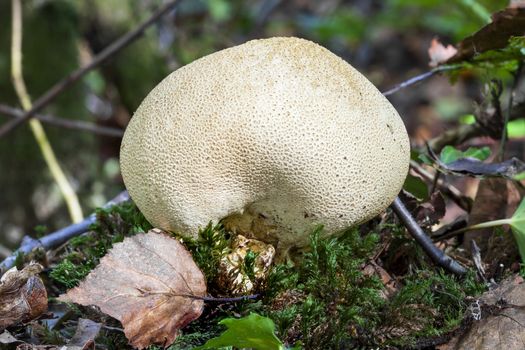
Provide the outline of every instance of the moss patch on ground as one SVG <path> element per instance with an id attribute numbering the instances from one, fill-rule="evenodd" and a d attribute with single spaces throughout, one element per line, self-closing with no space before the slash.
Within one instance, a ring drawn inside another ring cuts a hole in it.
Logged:
<path id="1" fill-rule="evenodd" d="M 485 287 L 477 281 L 472 272 L 461 280 L 425 263 L 424 259 L 418 258 L 418 268 L 398 277 L 401 286 L 393 297 L 384 298 L 384 285 L 376 275 L 365 273 L 365 266 L 382 254 L 380 235 L 373 233 L 362 234 L 355 228 L 336 238 L 322 238 L 322 228 L 318 228 L 311 235 L 310 248 L 294 266 L 290 263 L 273 266 L 266 284 L 257 290 L 261 298 L 233 303 L 206 303 L 204 312 L 200 318 L 187 326 L 170 349 L 191 349 L 220 334 L 224 329 L 218 324 L 223 318 L 245 316 L 252 311 L 271 318 L 275 323 L 278 337 L 289 346 L 299 343 L 306 349 L 325 349 L 375 347 L 404 348 L 417 347 L 421 342 L 432 343 L 433 339 L 441 339 L 458 327 L 465 318 L 469 307 L 468 298 L 482 293 Z M 97 220 L 89 233 L 73 239 L 64 248 L 49 274 L 56 290 L 64 291 L 78 284 L 97 264 L 113 244 L 139 232 L 146 232 L 152 227 L 132 203 L 125 203 L 106 210 L 97 210 Z M 220 225 L 210 224 L 200 232 L 199 238 L 183 240 L 206 277 L 209 295 L 218 296 L 222 291 L 215 285 L 218 261 L 229 252 L 230 234 Z M 100 343 L 126 343 L 123 333 L 104 332 Z M 396 227 L 394 240 L 402 242 L 401 229 Z M 84 308 L 76 309 L 78 317 L 86 317 Z M 250 270 L 250 260 L 246 259 L 244 269 Z"/>

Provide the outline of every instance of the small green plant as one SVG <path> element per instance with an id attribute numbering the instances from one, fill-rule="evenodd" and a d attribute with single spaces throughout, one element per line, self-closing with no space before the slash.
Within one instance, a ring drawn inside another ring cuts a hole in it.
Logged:
<path id="1" fill-rule="evenodd" d="M 196 350 L 212 349 L 230 346 L 238 348 L 252 348 L 258 350 L 285 350 L 285 345 L 275 336 L 275 326 L 272 320 L 257 314 L 253 313 L 248 316 L 239 319 L 231 318 L 227 318 L 220 321 L 219 324 L 226 326 L 227 330 L 217 337 L 209 340 L 203 345 L 194 349 Z"/>
<path id="2" fill-rule="evenodd" d="M 452 146 L 448 145 L 441 150 L 439 158 L 444 164 L 448 164 L 453 162 L 459 159 L 466 158 L 473 158 L 482 161 L 486 159 L 490 156 L 491 152 L 490 147 L 475 148 L 477 147 L 470 147 L 465 151 L 461 151 Z"/>
<path id="3" fill-rule="evenodd" d="M 69 259 L 65 259 L 52 270 L 50 274 L 50 277 L 67 288 L 72 288 L 78 285 L 93 268 L 90 264 L 75 264 L 71 261 Z"/>

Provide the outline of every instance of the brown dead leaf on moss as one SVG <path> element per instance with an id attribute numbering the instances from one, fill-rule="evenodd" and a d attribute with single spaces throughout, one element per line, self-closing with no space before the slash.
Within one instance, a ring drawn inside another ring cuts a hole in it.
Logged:
<path id="1" fill-rule="evenodd" d="M 201 315 L 204 302 L 198 298 L 206 295 L 206 286 L 204 276 L 194 262 L 191 255 L 182 244 L 156 228 L 146 233 L 127 238 L 121 243 L 115 244 L 113 249 L 101 260 L 97 268 L 77 287 L 60 296 L 59 301 L 78 303 L 84 305 L 96 305 L 103 312 L 119 320 L 124 328 L 125 335 L 133 346 L 141 349 L 153 344 L 168 345 L 174 342 L 180 329 Z"/>
<path id="2" fill-rule="evenodd" d="M 4 274 L 0 280 L 0 331 L 12 325 L 37 318 L 47 310 L 47 293 L 43 283 L 38 274 L 42 271 L 43 267 L 36 263 L 32 263 L 20 271 L 15 268 L 10 269 Z"/>

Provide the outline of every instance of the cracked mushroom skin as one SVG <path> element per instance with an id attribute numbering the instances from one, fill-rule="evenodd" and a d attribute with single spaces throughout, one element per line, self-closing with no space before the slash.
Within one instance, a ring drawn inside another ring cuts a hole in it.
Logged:
<path id="1" fill-rule="evenodd" d="M 121 148 L 120 160 L 123 179 L 131 197 L 145 216 L 154 226 L 196 238 L 199 229 L 209 223 L 223 220 L 226 226 L 235 231 L 274 245 L 279 255 L 294 247 L 306 247 L 313 228 L 322 223 L 325 235 L 336 234 L 351 226 L 367 221 L 382 212 L 395 198 L 403 185 L 408 169 L 410 148 L 406 129 L 397 112 L 384 96 L 362 75 L 350 65 L 326 49 L 312 42 L 297 38 L 272 38 L 252 41 L 205 56 L 173 72 L 152 90 L 139 107 L 126 129 Z"/>

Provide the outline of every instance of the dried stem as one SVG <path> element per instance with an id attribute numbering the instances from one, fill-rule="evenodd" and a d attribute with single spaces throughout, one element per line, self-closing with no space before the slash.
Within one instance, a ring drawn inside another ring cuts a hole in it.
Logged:
<path id="1" fill-rule="evenodd" d="M 454 186 L 446 182 L 442 179 L 438 179 L 436 184 L 439 190 L 454 201 L 458 206 L 467 212 L 470 212 L 472 206 L 472 202 L 469 198 L 462 195 L 461 191 Z M 415 161 L 411 160 L 410 163 L 410 167 L 423 178 L 428 181 L 432 181 L 436 176 L 428 171 Z"/>
<path id="2" fill-rule="evenodd" d="M 428 142 L 430 148 L 437 152 L 439 152 L 445 145 L 455 145 L 460 144 L 472 138 L 482 136 L 488 135 L 488 131 L 477 123 L 466 125 L 461 125 L 454 129 L 449 130 L 436 137 Z M 508 115 L 509 121 L 521 118 L 525 115 L 525 100 L 513 102 L 512 107 L 507 106 L 507 109 L 502 111 L 503 115 Z"/>
<path id="3" fill-rule="evenodd" d="M 452 70 L 456 69 L 460 66 L 454 65 L 443 65 L 445 66 L 440 66 L 433 69 L 429 71 L 408 79 L 388 90 L 382 93 L 385 97 L 393 94 L 400 90 L 420 82 L 425 80 L 433 76 L 438 73 Z"/>
<path id="4" fill-rule="evenodd" d="M 417 223 L 398 196 L 391 206 L 393 210 L 403 223 L 412 236 L 419 244 L 427 254 L 434 262 L 448 271 L 457 275 L 464 275 L 467 271 L 457 262 L 448 256 L 433 244 L 432 240 L 428 237 Z"/>
<path id="5" fill-rule="evenodd" d="M 100 126 L 90 122 L 80 121 L 61 118 L 47 114 L 35 114 L 34 118 L 42 122 L 50 125 L 67 129 L 87 131 L 98 135 L 118 138 L 122 138 L 124 132 L 120 129 L 116 128 Z M 0 104 L 0 114 L 16 118 L 20 118 L 24 115 L 24 111 L 19 109 L 2 104 Z"/>
<path id="6" fill-rule="evenodd" d="M 508 138 L 507 133 L 507 126 L 509 121 L 511 117 L 511 112 L 515 91 L 518 85 L 519 79 L 523 65 L 520 61 L 518 68 L 514 74 L 513 78 L 513 82 L 509 92 L 507 107 L 507 110 L 503 113 L 504 121 L 503 125 L 504 125 L 501 137 L 499 151 L 498 151 L 500 159 L 503 161 L 506 142 Z"/>
<path id="7" fill-rule="evenodd" d="M 115 41 L 101 52 L 87 65 L 78 69 L 70 74 L 50 88 L 46 93 L 36 100 L 31 109 L 27 110 L 23 116 L 5 123 L 0 129 L 0 137 L 4 136 L 14 129 L 30 119 L 38 112 L 54 100 L 71 85 L 77 81 L 87 73 L 96 68 L 102 63 L 120 51 L 141 36 L 145 30 L 165 14 L 169 12 L 178 2 L 178 0 L 172 0 L 167 3 L 156 11 L 152 16 L 135 29 L 129 32 Z"/>
<path id="8" fill-rule="evenodd" d="M 62 170 L 40 121 L 33 119 L 30 122 L 30 128 L 37 142 L 41 152 L 50 171 L 52 176 L 64 198 L 72 221 L 75 223 L 82 221 L 83 215 L 81 207 L 77 196 Z M 22 106 L 25 111 L 30 111 L 33 107 L 23 79 L 22 68 L 22 54 L 21 50 L 22 44 L 22 8 L 20 0 L 12 0 L 12 21 L 11 72 L 14 86 L 19 99 Z"/>
<path id="9" fill-rule="evenodd" d="M 463 228 L 449 232 L 444 234 L 432 238 L 435 242 L 445 240 L 454 237 L 463 233 L 469 231 L 487 228 L 496 227 L 504 225 L 512 225 L 512 218 L 502 219 L 489 221 L 478 224 L 467 226 Z"/>

